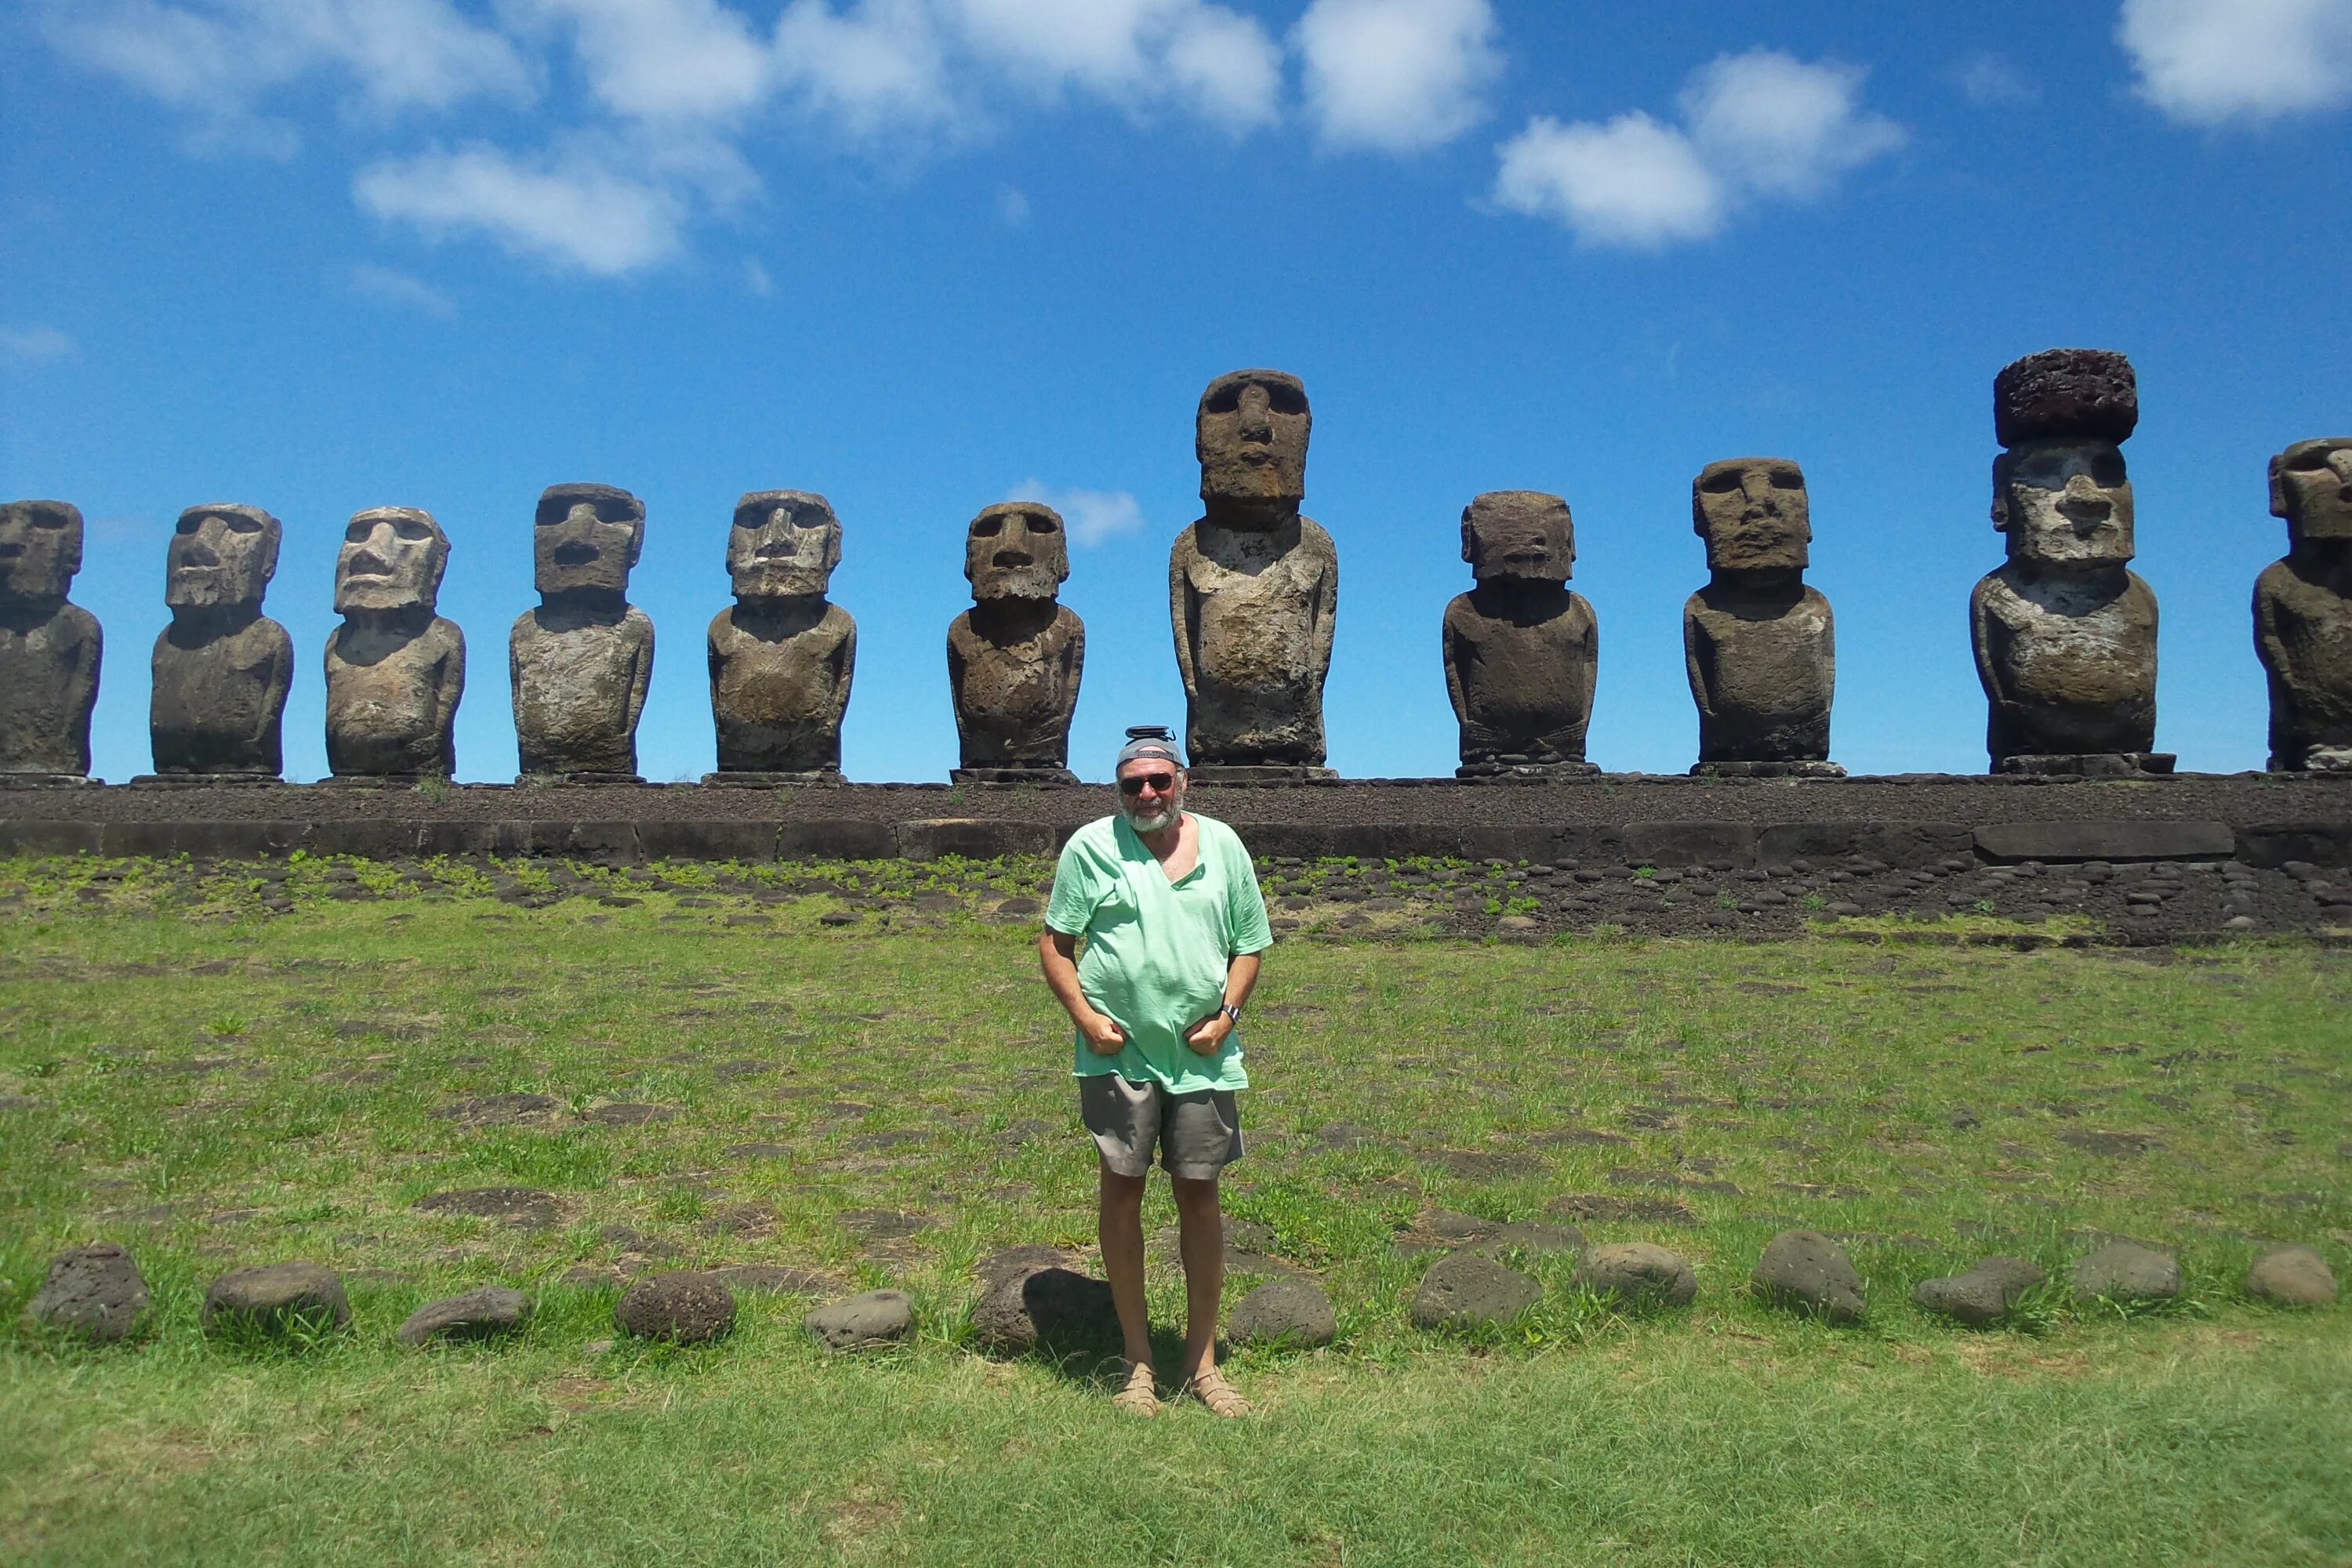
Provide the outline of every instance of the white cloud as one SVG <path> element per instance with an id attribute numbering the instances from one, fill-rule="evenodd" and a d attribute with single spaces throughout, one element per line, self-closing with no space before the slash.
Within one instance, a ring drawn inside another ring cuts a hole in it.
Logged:
<path id="1" fill-rule="evenodd" d="M 592 156 L 575 155 L 532 164 L 497 149 L 478 147 L 380 163 L 361 172 L 354 183 L 354 196 L 362 209 L 383 220 L 406 222 L 431 237 L 469 232 L 488 237 L 513 254 L 598 276 L 614 277 L 633 273 L 670 258 L 680 250 L 683 203 L 672 190 L 617 173 Z"/>
<path id="2" fill-rule="evenodd" d="M 826 0 L 795 0 L 779 16 L 774 37 L 774 65 L 779 79 L 801 94 L 809 111 L 835 120 L 856 138 L 923 132 L 952 122 L 958 117 L 948 86 L 940 41 L 930 11 L 919 0 L 861 0 L 853 11 L 835 16 Z"/>
<path id="3" fill-rule="evenodd" d="M 1257 22 L 1215 5 L 1189 6 L 1177 19 L 1165 46 L 1163 68 L 1201 117 L 1219 124 L 1235 137 L 1278 120 L 1281 88 L 1281 52 Z"/>
<path id="4" fill-rule="evenodd" d="M 1279 51 L 1256 20 L 1205 0 L 936 0 L 973 50 L 1034 87 L 1050 92 L 1075 88 L 1137 111 L 1171 96 L 1236 133 L 1276 119 L 1280 84 Z"/>
<path id="5" fill-rule="evenodd" d="M 745 258 L 742 263 L 742 278 L 747 291 L 758 298 L 771 298 L 776 289 L 772 279 L 764 265 L 755 258 Z"/>
<path id="6" fill-rule="evenodd" d="M 996 201 L 997 211 L 1001 222 L 1008 228 L 1019 228 L 1026 226 L 1031 216 L 1032 209 L 1029 198 L 1018 188 L 1007 185 L 1000 188 Z"/>
<path id="7" fill-rule="evenodd" d="M 1815 200 L 1832 189 L 1840 176 L 1903 145 L 1902 128 L 1856 105 L 1864 71 L 1836 65 L 1808 65 L 1776 50 L 1718 58 L 1695 72 L 1678 100 L 1685 123 L 1669 125 L 1637 110 L 1601 124 L 1534 118 L 1521 133 L 1500 146 L 1494 199 L 1503 208 L 1557 220 L 1589 243 L 1647 248 L 1715 235 L 1745 205 L 1761 198 Z"/>
<path id="8" fill-rule="evenodd" d="M 353 295 L 378 305 L 411 310 L 436 319 L 450 320 L 457 314 L 454 303 L 441 291 L 405 272 L 373 264 L 357 264 L 351 268 L 348 282 Z"/>
<path id="9" fill-rule="evenodd" d="M 1113 492 L 1087 489 L 1055 489 L 1032 478 L 1016 487 L 1003 499 L 1008 501 L 1037 501 L 1052 508 L 1063 517 L 1075 542 L 1083 546 L 1097 546 L 1115 536 L 1140 531 L 1146 523 L 1136 496 L 1127 491 Z"/>
<path id="10" fill-rule="evenodd" d="M 1307 109 L 1326 146 L 1408 153 L 1450 142 L 1477 122 L 1486 111 L 1482 94 L 1502 68 L 1489 0 L 1315 0 L 1293 30 L 1293 41 L 1302 56 Z"/>
<path id="11" fill-rule="evenodd" d="M 767 50 L 740 13 L 713 0 L 505 0 L 504 9 L 520 23 L 566 26 L 591 90 L 606 107 L 633 119 L 652 121 L 716 121 L 735 116 L 760 101 L 767 88 L 770 66 Z"/>
<path id="12" fill-rule="evenodd" d="M 2173 120 L 2211 126 L 2233 120 L 2259 121 L 2290 114 L 2336 108 L 2352 100 L 2352 0 L 2124 0 L 2118 25 L 2118 39 L 2136 68 L 2138 94 Z"/>
<path id="13" fill-rule="evenodd" d="M 2011 61 L 2000 55 L 1987 53 L 1976 56 L 1955 72 L 1951 79 L 1969 103 L 1980 108 L 2021 106 L 2040 101 L 2040 89 Z"/>
<path id="14" fill-rule="evenodd" d="M 24 365 L 38 364 L 71 357 L 79 352 L 75 338 L 58 329 L 44 324 L 31 324 L 24 326 L 0 326 L 0 361 Z"/>

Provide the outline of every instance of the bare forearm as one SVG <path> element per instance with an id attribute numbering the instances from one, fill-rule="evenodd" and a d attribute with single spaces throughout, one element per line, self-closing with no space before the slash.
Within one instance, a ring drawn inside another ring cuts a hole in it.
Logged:
<path id="1" fill-rule="evenodd" d="M 1244 1006 L 1256 983 L 1260 971 L 1260 954 L 1253 953 L 1236 955 L 1231 960 L 1224 992 L 1224 1003 L 1239 1011 Z"/>
<path id="2" fill-rule="evenodd" d="M 1074 956 L 1064 944 L 1075 945 L 1073 940 L 1048 931 L 1039 943 L 1043 973 L 1049 988 L 1075 1022 L 1082 1026 L 1097 1012 L 1083 994 Z"/>

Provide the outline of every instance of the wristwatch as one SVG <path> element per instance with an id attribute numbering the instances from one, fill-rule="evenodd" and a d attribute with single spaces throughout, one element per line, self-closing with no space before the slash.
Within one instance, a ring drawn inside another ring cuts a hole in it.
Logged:
<path id="1" fill-rule="evenodd" d="M 1236 1028 L 1241 1021 L 1242 1015 L 1240 1007 L 1230 1004 L 1222 1004 L 1219 1010 L 1230 1022 Z"/>

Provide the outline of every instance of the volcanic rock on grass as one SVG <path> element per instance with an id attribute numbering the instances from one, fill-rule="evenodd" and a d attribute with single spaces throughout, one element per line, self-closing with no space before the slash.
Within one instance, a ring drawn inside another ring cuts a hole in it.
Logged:
<path id="1" fill-rule="evenodd" d="M 531 1309 L 530 1299 L 519 1290 L 492 1285 L 425 1305 L 411 1315 L 395 1333 L 402 1344 L 419 1345 L 436 1338 L 457 1340 L 488 1339 L 518 1330 L 528 1321 Z"/>
<path id="2" fill-rule="evenodd" d="M 715 1267 L 703 1271 L 740 1293 L 822 1295 L 842 1288 L 839 1280 L 820 1271 L 798 1267 L 758 1264 L 738 1264 Z"/>
<path id="3" fill-rule="evenodd" d="M 66 1250 L 52 1260 L 44 1283 L 23 1314 L 26 1324 L 72 1332 L 94 1342 L 114 1342 L 131 1336 L 151 1302 L 147 1287 L 132 1256 L 118 1243 L 101 1242 Z"/>
<path id="4" fill-rule="evenodd" d="M 545 1120 L 559 1110 L 559 1104 L 551 1096 L 530 1093 L 507 1093 L 467 1098 L 446 1106 L 433 1113 L 438 1117 L 472 1125 L 514 1124 Z"/>
<path id="5" fill-rule="evenodd" d="M 1555 1216 L 1600 1223 L 1631 1220 L 1643 1223 L 1691 1226 L 1698 1223 L 1696 1215 L 1686 1203 L 1674 1199 L 1633 1197 L 1591 1194 L 1570 1194 L 1553 1200 L 1546 1211 Z"/>
<path id="6" fill-rule="evenodd" d="M 873 1242 L 887 1242 L 906 1239 L 923 1230 L 933 1227 L 939 1222 L 926 1215 L 892 1210 L 860 1209 L 842 1211 L 836 1217 L 843 1227 Z"/>
<path id="7" fill-rule="evenodd" d="M 678 1114 L 674 1107 L 648 1103 L 612 1102 L 584 1112 L 583 1120 L 598 1125 L 615 1127 L 634 1126 L 673 1120 Z"/>
<path id="8" fill-rule="evenodd" d="M 2129 1240 L 2116 1240 L 2100 1247 L 2075 1262 L 2070 1278 L 2076 1298 L 2100 1298 L 2119 1302 L 2173 1300 L 2181 1294 L 2184 1283 L 2178 1259 L 2169 1254 Z"/>
<path id="9" fill-rule="evenodd" d="M 1257 1287 L 1234 1306 L 1228 1320 L 1227 1337 L 1234 1344 L 1286 1344 L 1300 1348 L 1316 1348 L 1330 1344 L 1337 1332 L 1336 1316 L 1328 1295 L 1318 1284 L 1297 1276 L 1283 1276 Z"/>
<path id="10" fill-rule="evenodd" d="M 2337 1299 L 2337 1284 L 2328 1265 L 2316 1250 L 2305 1245 L 2285 1245 L 2270 1247 L 2257 1258 L 2246 1276 L 2245 1288 L 2250 1296 L 2282 1306 L 2312 1307 L 2333 1304 Z"/>
<path id="11" fill-rule="evenodd" d="M 413 1206 L 420 1211 L 481 1217 L 520 1228 L 543 1228 L 555 1223 L 559 1215 L 553 1194 L 536 1189 L 507 1186 L 438 1192 L 418 1199 Z"/>
<path id="12" fill-rule="evenodd" d="M 1650 1305 L 1685 1307 L 1696 1298 L 1697 1284 L 1694 1265 L 1678 1254 L 1651 1243 L 1612 1244 L 1594 1248 L 1583 1258 L 1574 1278 L 1577 1285 L 1625 1308 Z"/>
<path id="13" fill-rule="evenodd" d="M 315 1261 L 297 1260 L 234 1269 L 215 1279 L 205 1290 L 200 1315 L 201 1325 L 209 1332 L 241 1325 L 275 1335 L 304 1325 L 315 1330 L 347 1327 L 352 1315 L 343 1286 L 334 1271 Z"/>
<path id="14" fill-rule="evenodd" d="M 1424 1274 L 1412 1303 L 1411 1317 L 1417 1328 L 1462 1328 L 1508 1323 L 1539 1300 L 1544 1293 L 1539 1282 L 1477 1253 L 1459 1252 L 1442 1258 Z"/>
<path id="15" fill-rule="evenodd" d="M 1023 1245 L 1001 1249 L 980 1258 L 974 1268 L 985 1289 L 998 1286 L 1006 1280 L 1045 1268 L 1072 1267 L 1076 1261 L 1072 1255 L 1060 1248 L 1043 1245 Z"/>
<path id="16" fill-rule="evenodd" d="M 804 1316 L 804 1326 L 826 1349 L 838 1352 L 903 1342 L 913 1336 L 915 1325 L 911 1300 L 905 1292 L 893 1289 L 869 1291 L 816 1309 Z"/>
<path id="17" fill-rule="evenodd" d="M 974 1337 L 985 1348 L 1004 1354 L 1024 1354 L 1042 1344 L 1054 1346 L 1116 1342 L 1120 1333 L 1109 1283 L 1058 1264 L 1041 1267 L 1021 1267 L 1000 1272 L 973 1310 Z"/>
<path id="18" fill-rule="evenodd" d="M 1776 1304 L 1793 1307 L 1833 1323 L 1858 1322 L 1864 1311 L 1864 1282 L 1840 1245 L 1819 1231 L 1799 1229 L 1782 1232 L 1769 1243 L 1751 1275 L 1751 1288 L 1759 1298 Z"/>
<path id="19" fill-rule="evenodd" d="M 1495 1226 L 1476 1243 L 1477 1250 L 1490 1254 L 1516 1251 L 1540 1254 L 1580 1251 L 1587 1244 L 1583 1232 L 1574 1227 L 1538 1222 L 1518 1222 Z"/>
<path id="20" fill-rule="evenodd" d="M 629 1286 L 614 1307 L 614 1321 L 622 1331 L 638 1337 L 687 1344 L 709 1342 L 727 1333 L 735 1323 L 736 1305 L 731 1289 L 725 1283 L 707 1274 L 690 1271 L 670 1271 L 646 1276 Z"/>
<path id="21" fill-rule="evenodd" d="M 2011 1257 L 1995 1256 L 1984 1258 L 1962 1274 L 1920 1280 L 1913 1291 L 1913 1301 L 1923 1310 L 1948 1317 L 1971 1328 L 1985 1328 L 1997 1322 L 2012 1310 L 2024 1292 L 2046 1282 L 2047 1273 L 2031 1262 Z"/>

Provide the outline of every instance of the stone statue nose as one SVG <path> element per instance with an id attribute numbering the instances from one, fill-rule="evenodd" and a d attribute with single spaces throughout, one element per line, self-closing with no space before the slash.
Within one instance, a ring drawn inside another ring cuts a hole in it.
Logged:
<path id="1" fill-rule="evenodd" d="M 209 567 L 220 564 L 219 557 L 213 548 L 200 535 L 191 540 L 182 557 L 183 565 Z"/>
<path id="2" fill-rule="evenodd" d="M 1272 437 L 1269 397 L 1263 388 L 1252 385 L 1244 390 L 1239 405 L 1240 434 L 1245 439 L 1270 443 Z"/>
<path id="3" fill-rule="evenodd" d="M 577 527 L 592 527 L 598 520 L 593 507 L 584 504 L 574 505 L 568 512 L 566 521 L 568 525 Z"/>

